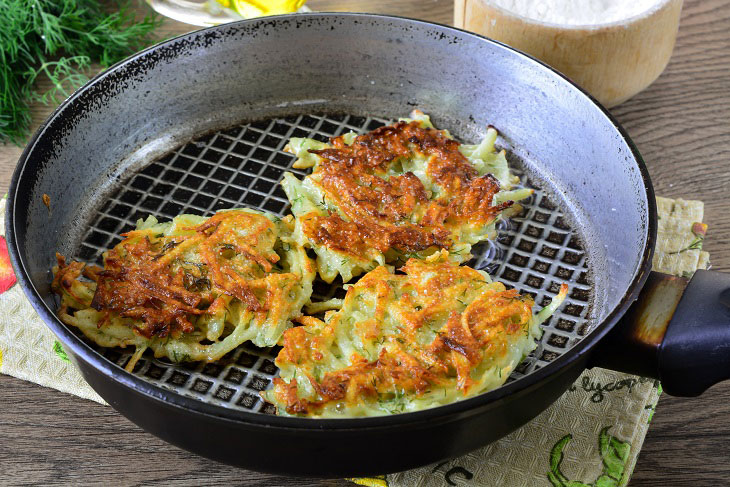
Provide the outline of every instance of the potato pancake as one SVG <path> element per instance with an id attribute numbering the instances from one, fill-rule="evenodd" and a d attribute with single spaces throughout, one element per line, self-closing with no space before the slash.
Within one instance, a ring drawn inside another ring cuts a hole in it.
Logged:
<path id="1" fill-rule="evenodd" d="M 483 141 L 477 145 L 461 145 L 446 130 L 436 130 L 426 115 L 416 110 L 411 117 L 359 136 L 352 132 L 332 138 L 328 144 L 311 139 L 292 138 L 286 148 L 297 156 L 294 168 L 313 168 L 313 172 L 301 181 L 287 172 L 282 183 L 297 221 L 296 238 L 316 251 L 318 271 L 323 280 L 330 283 L 339 274 L 344 282 L 379 265 L 401 264 L 410 257 L 424 258 L 442 249 L 448 250 L 452 260 L 458 263 L 468 261 L 472 244 L 496 237 L 495 223 L 502 216 L 520 208 L 514 203 L 533 194 L 529 189 L 511 189 L 520 180 L 509 173 L 504 151 L 495 152 L 496 130 L 490 127 Z"/>
<path id="2" fill-rule="evenodd" d="M 303 325 L 286 330 L 282 339 L 283 347 L 276 360 L 281 377 L 274 379 L 274 387 L 262 393 L 264 398 L 275 405 L 279 414 L 314 417 L 343 417 L 374 416 L 414 411 L 446 404 L 482 393 L 502 385 L 515 368 L 536 346 L 536 339 L 542 335 L 541 325 L 565 299 L 568 289 L 565 283 L 549 306 L 533 316 L 533 299 L 492 280 L 485 272 L 451 263 L 445 250 L 424 260 L 410 259 L 402 269 L 405 274 L 395 274 L 381 266 L 366 274 L 355 284 L 350 286 L 339 311 L 328 311 L 323 321 L 313 317 L 298 318 Z"/>
<path id="3" fill-rule="evenodd" d="M 173 361 L 215 361 L 248 339 L 260 347 L 274 346 L 311 297 L 315 268 L 305 250 L 293 237 L 293 217 L 282 218 L 246 209 L 222 210 L 209 218 L 192 215 L 181 215 L 166 223 L 160 223 L 153 217 L 138 221 L 137 229 L 123 234 L 124 240 L 103 255 L 104 268 L 77 262 L 67 263 L 64 257 L 57 255 L 58 264 L 54 269 L 53 291 L 61 296 L 59 318 L 65 323 L 79 328 L 88 339 L 103 347 L 135 346 L 137 351 L 126 367 L 130 371 L 146 348 L 153 350 L 156 357 L 166 357 Z"/>

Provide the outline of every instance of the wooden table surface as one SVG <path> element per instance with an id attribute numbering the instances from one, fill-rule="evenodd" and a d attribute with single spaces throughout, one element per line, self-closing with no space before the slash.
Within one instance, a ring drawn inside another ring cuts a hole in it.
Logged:
<path id="1" fill-rule="evenodd" d="M 705 220 L 710 227 L 705 249 L 710 252 L 714 270 L 730 271 L 730 99 L 730 0 L 686 0 L 676 48 L 667 70 L 650 88 L 612 111 L 633 138 L 645 158 L 658 195 L 705 200 Z M 353 485 L 342 480 L 320 481 L 284 478 L 237 469 L 209 461 L 173 447 L 139 429 L 110 408 L 0 374 L 0 484 L 126 484 L 206 485 L 217 483 L 252 485 Z M 696 485 L 730 485 L 730 382 L 715 387 L 698 399 L 681 399 L 662 396 L 633 476 L 631 486 Z M 402 15 L 452 24 L 452 0 L 369 0 L 310 0 L 309 5 L 316 10 L 369 11 Z M 0 192 L 5 192 L 21 148 L 0 145 Z M 193 27 L 169 21 L 161 29 L 163 37 L 188 31 Z M 35 124 L 45 119 L 51 108 L 34 107 Z"/>

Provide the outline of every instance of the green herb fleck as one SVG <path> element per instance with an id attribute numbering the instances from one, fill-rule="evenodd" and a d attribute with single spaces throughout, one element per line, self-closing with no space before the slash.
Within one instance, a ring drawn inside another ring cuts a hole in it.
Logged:
<path id="1" fill-rule="evenodd" d="M 155 261 L 157 260 L 163 256 L 170 250 L 171 250 L 181 243 L 182 242 L 171 241 L 167 241 L 164 245 L 161 250 L 158 254 L 154 256 L 152 260 Z"/>

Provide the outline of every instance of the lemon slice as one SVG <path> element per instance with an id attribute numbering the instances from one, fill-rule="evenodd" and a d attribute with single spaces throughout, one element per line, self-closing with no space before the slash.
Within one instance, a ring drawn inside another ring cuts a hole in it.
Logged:
<path id="1" fill-rule="evenodd" d="M 226 7 L 232 8 L 237 13 L 245 18 L 291 13 L 296 11 L 303 6 L 306 0 L 219 0 L 217 1 Z"/>

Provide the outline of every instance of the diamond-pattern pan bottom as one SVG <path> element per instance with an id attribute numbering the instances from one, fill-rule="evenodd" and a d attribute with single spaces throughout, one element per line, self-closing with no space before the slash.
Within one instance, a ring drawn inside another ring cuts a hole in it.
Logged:
<path id="1" fill-rule="evenodd" d="M 300 115 L 245 124 L 203 136 L 175 150 L 127 179 L 92 218 L 75 258 L 86 261 L 101 261 L 101 253 L 120 242 L 119 234 L 132 228 L 137 220 L 151 214 L 165 221 L 181 213 L 211 214 L 220 209 L 245 206 L 284 215 L 290 211 L 286 196 L 278 183 L 287 169 L 303 176 L 303 171 L 290 168 L 295 158 L 282 150 L 290 137 L 311 137 L 324 141 L 351 129 L 361 134 L 391 121 L 382 118 L 341 115 Z M 560 283 L 567 282 L 572 290 L 566 303 L 544 326 L 545 332 L 539 346 L 509 378 L 514 380 L 539 368 L 567 351 L 589 331 L 592 296 L 589 271 L 579 234 L 569 227 L 568 218 L 541 189 L 535 187 L 536 193 L 524 206 L 521 215 L 501 224 L 498 241 L 478 245 L 470 265 L 488 270 L 494 278 L 533 296 L 538 306 L 545 305 L 557 293 Z M 258 393 L 269 385 L 278 372 L 273 362 L 278 349 L 262 349 L 245 344 L 213 364 L 198 363 L 175 365 L 145 355 L 136 365 L 134 373 L 145 380 L 194 398 L 223 406 L 273 414 L 273 408 L 261 400 Z M 106 358 L 122 367 L 132 355 L 128 349 L 100 349 Z M 334 288 L 321 282 L 315 282 L 315 296 L 326 297 L 334 295 Z M 526 185 L 534 187 L 532 181 L 523 181 Z"/>

